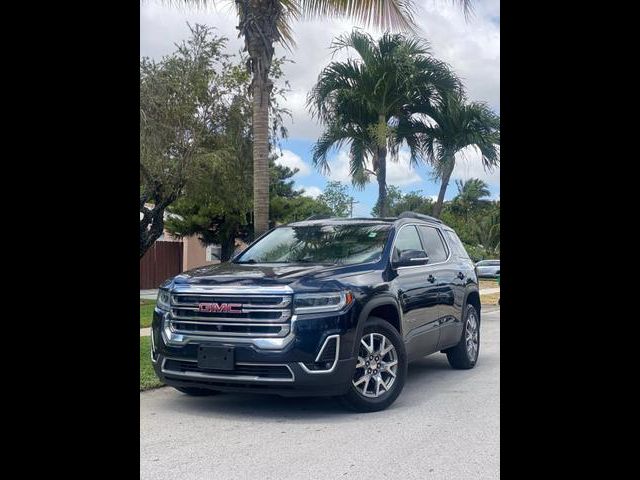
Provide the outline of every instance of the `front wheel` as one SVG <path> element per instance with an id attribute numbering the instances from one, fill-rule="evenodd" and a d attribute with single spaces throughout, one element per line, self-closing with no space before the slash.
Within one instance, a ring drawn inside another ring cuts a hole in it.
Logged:
<path id="1" fill-rule="evenodd" d="M 352 409 L 361 412 L 371 412 L 385 409 L 393 403 L 402 391 L 405 382 L 407 369 L 407 358 L 404 343 L 400 335 L 394 327 L 383 319 L 375 317 L 370 317 L 365 326 L 359 345 L 358 359 L 353 377 L 347 394 L 342 397 L 343 402 Z"/>
<path id="2" fill-rule="evenodd" d="M 463 332 L 459 343 L 455 346 L 446 350 L 445 352 L 450 365 L 455 369 L 470 369 L 474 367 L 477 361 L 479 351 L 480 329 L 480 323 L 478 313 L 473 305 L 467 305 L 465 312 Z"/>

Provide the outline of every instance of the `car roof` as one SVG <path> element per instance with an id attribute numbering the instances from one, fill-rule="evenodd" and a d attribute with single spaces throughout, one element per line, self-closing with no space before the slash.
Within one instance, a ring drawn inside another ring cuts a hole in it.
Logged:
<path id="1" fill-rule="evenodd" d="M 454 231 L 449 227 L 441 222 L 443 221 L 436 218 L 410 212 L 404 212 L 397 217 L 361 217 L 351 218 L 337 217 L 321 218 L 314 216 L 308 218 L 302 221 L 294 222 L 287 224 L 287 226 L 296 226 L 300 227 L 304 226 L 333 225 L 393 225 L 400 226 L 409 223 L 422 223 L 434 226 L 439 226 L 447 230 Z"/>

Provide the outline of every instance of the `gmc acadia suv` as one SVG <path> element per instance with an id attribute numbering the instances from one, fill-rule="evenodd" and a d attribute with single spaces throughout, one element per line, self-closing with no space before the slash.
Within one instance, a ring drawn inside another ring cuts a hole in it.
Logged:
<path id="1" fill-rule="evenodd" d="M 165 282 L 160 289 L 151 327 L 152 359 L 156 373 L 163 382 L 189 395 L 205 395 L 220 391 L 255 392 L 285 395 L 336 395 L 357 411 L 377 411 L 388 407 L 402 392 L 409 362 L 439 351 L 446 354 L 452 368 L 467 369 L 474 367 L 478 358 L 480 326 L 480 303 L 477 278 L 473 264 L 454 231 L 436 219 L 406 211 L 397 218 L 328 219 L 300 221 L 269 230 L 229 262 L 192 269 Z"/>

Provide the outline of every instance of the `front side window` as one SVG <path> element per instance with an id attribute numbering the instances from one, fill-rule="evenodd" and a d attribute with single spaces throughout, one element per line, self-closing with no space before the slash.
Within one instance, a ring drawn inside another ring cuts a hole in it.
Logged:
<path id="1" fill-rule="evenodd" d="M 424 250 L 419 236 L 415 226 L 409 225 L 401 228 L 396 238 L 394 246 L 394 260 L 399 259 L 403 251 L 410 250 Z"/>
<path id="2" fill-rule="evenodd" d="M 445 261 L 448 256 L 448 252 L 439 233 L 436 228 L 425 226 L 420 226 L 420 227 L 425 245 L 425 250 L 429 258 L 429 263 L 436 263 Z"/>
<path id="3" fill-rule="evenodd" d="M 280 227 L 275 229 L 237 257 L 234 263 L 315 263 L 348 264 L 365 263 L 379 260 L 388 237 L 390 226 L 386 224 L 349 224 L 347 225 L 321 225 Z"/>

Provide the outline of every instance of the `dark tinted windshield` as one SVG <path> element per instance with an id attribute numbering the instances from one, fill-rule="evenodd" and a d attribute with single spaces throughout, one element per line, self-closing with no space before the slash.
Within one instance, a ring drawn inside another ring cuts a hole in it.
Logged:
<path id="1" fill-rule="evenodd" d="M 236 258 L 235 263 L 324 263 L 351 264 L 377 261 L 380 257 L 389 233 L 390 226 L 386 224 L 318 225 L 299 227 L 278 227 Z"/>

